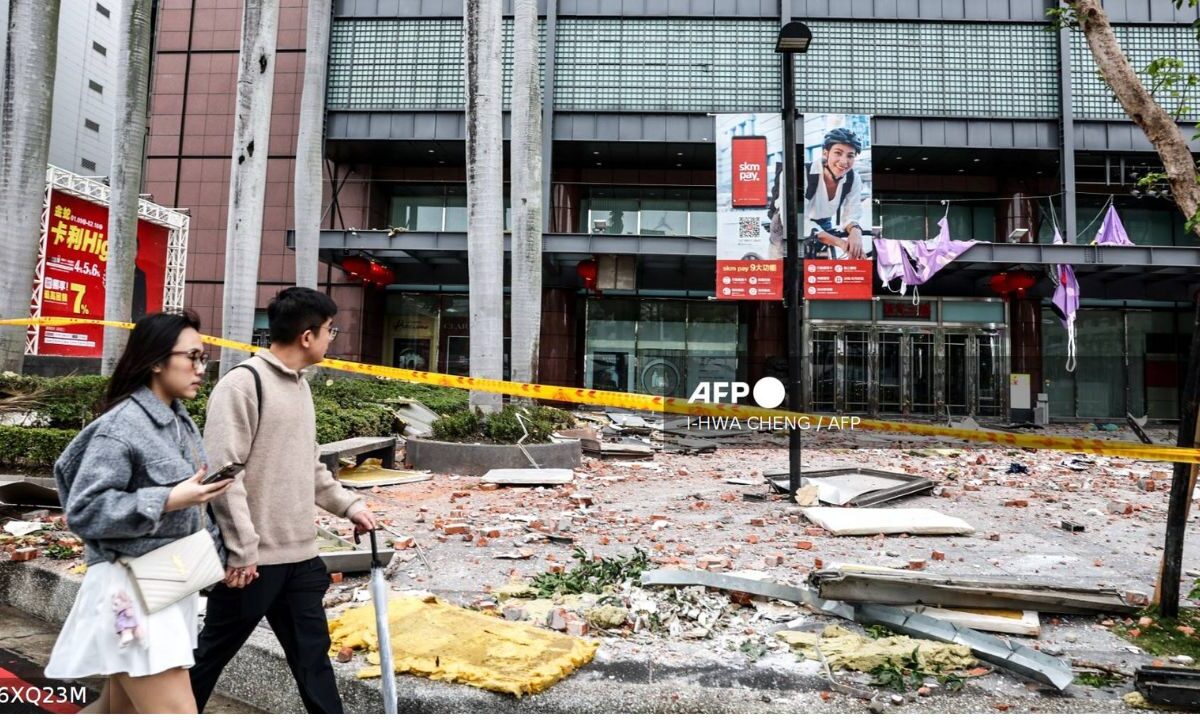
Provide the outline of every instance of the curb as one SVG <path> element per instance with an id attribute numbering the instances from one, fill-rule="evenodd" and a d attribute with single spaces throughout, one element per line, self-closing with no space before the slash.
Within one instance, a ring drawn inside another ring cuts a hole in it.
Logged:
<path id="1" fill-rule="evenodd" d="M 598 657 L 593 662 L 542 693 L 519 699 L 466 686 L 403 675 L 397 675 L 398 708 L 401 713 L 766 713 L 836 711 L 838 703 L 822 703 L 817 694 L 826 687 L 821 679 L 763 667 L 741 669 L 718 665 L 680 669 L 663 667 L 647 662 Z M 272 713 L 305 713 L 279 643 L 268 629 L 259 627 L 227 667 L 217 686 L 218 693 Z M 81 581 L 36 564 L 0 561 L 0 602 L 60 627 L 68 615 Z M 355 667 L 333 663 L 346 713 L 383 713 L 378 681 L 355 678 Z"/>

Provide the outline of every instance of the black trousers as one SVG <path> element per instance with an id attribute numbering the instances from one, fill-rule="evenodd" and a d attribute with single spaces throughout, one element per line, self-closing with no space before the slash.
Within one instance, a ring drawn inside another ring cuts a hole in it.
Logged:
<path id="1" fill-rule="evenodd" d="M 297 563 L 259 566 L 260 576 L 245 588 L 234 589 L 218 584 L 208 596 L 205 623 L 199 637 L 194 666 L 189 671 L 199 713 L 203 711 L 224 668 L 242 647 L 254 629 L 265 616 L 281 645 L 308 713 L 343 713 L 343 708 L 328 653 L 331 644 L 323 601 L 330 582 L 325 566 L 319 557 Z"/>

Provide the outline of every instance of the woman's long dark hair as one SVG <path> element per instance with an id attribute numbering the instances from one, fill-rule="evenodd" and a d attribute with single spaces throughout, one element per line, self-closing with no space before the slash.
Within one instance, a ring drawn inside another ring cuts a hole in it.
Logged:
<path id="1" fill-rule="evenodd" d="M 157 313 L 146 316 L 135 324 L 125 349 L 117 364 L 98 409 L 100 414 L 108 411 L 141 388 L 150 384 L 153 366 L 168 360 L 180 334 L 188 328 L 200 331 L 199 317 L 189 309 L 180 313 Z"/>

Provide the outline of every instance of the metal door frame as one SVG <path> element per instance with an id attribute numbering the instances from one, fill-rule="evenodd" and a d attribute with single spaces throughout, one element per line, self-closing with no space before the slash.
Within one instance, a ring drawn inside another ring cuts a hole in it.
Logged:
<path id="1" fill-rule="evenodd" d="M 808 354 L 802 370 L 804 408 L 811 408 L 815 392 L 813 331 L 833 332 L 834 336 L 833 399 L 835 411 L 844 413 L 847 393 L 847 379 L 846 332 L 867 332 L 867 352 L 868 414 L 875 417 L 880 416 L 881 338 L 886 333 L 898 334 L 900 338 L 900 407 L 902 415 L 913 416 L 912 337 L 927 334 L 932 339 L 933 361 L 933 417 L 948 417 L 946 405 L 946 384 L 948 375 L 946 345 L 946 334 L 965 335 L 967 401 L 970 415 L 979 416 L 981 405 L 979 338 L 994 334 L 998 339 L 999 355 L 993 356 L 995 389 L 999 394 L 999 414 L 987 417 L 1005 417 L 1008 412 L 1008 399 L 1003 390 L 1010 371 L 1008 316 L 1005 306 L 1005 323 L 942 322 L 940 308 L 937 321 L 826 320 L 805 318 L 803 328 L 803 342 Z M 931 417 L 923 412 L 920 417 Z"/>

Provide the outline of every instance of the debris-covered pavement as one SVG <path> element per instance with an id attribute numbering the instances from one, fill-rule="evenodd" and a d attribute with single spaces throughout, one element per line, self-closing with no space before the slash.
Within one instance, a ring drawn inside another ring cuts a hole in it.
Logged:
<path id="1" fill-rule="evenodd" d="M 785 436 L 763 434 L 730 442 L 710 437 L 704 450 L 658 451 L 651 458 L 587 457 L 568 483 L 512 485 L 438 473 L 428 481 L 364 490 L 395 552 L 386 573 L 396 590 L 421 591 L 495 617 L 599 641 L 598 659 L 647 667 L 651 677 L 718 677 L 731 686 L 762 687 L 766 697 L 786 687 L 763 677 L 810 679 L 828 704 L 851 703 L 850 709 L 933 711 L 955 693 L 977 711 L 1072 709 L 1067 697 L 1092 710 L 1133 710 L 1134 672 L 1143 665 L 1188 667 L 1195 653 L 1156 654 L 1138 647 L 1140 613 L 1152 594 L 1162 548 L 1170 465 L 1060 453 L 916 442 L 911 438 L 810 432 L 805 438 L 804 469 L 866 468 L 931 480 L 934 487 L 872 505 L 873 509 L 935 511 L 970 527 L 950 534 L 833 535 L 768 484 L 768 477 L 787 467 Z M 883 609 L 920 623 L 966 623 L 996 643 L 1075 673 L 1064 692 L 989 661 L 962 642 L 944 642 L 881 622 L 863 622 L 817 610 L 820 602 L 864 609 L 849 589 L 845 600 L 768 597 L 740 590 L 640 583 L 646 571 L 685 570 L 817 592 L 816 580 L 865 569 L 866 576 L 902 569 L 909 578 L 980 578 L 1035 588 L 1093 589 L 1096 595 L 1049 594 L 1032 613 L 1002 601 L 974 625 L 932 609 L 894 604 Z M 369 602 L 366 574 L 337 574 L 325 602 L 331 617 Z M 1184 563 L 1186 594 L 1200 569 L 1200 544 L 1191 521 Z M 335 647 L 339 661 L 367 666 L 367 653 Z M 348 540 L 349 523 L 325 517 L 321 523 Z M 1077 427 L 1053 427 L 1054 434 L 1105 432 Z M 1191 629 L 1193 601 L 1179 627 Z M 1166 442 L 1165 430 L 1150 430 L 1157 442 Z M 904 652 L 879 652 L 892 645 Z"/>

